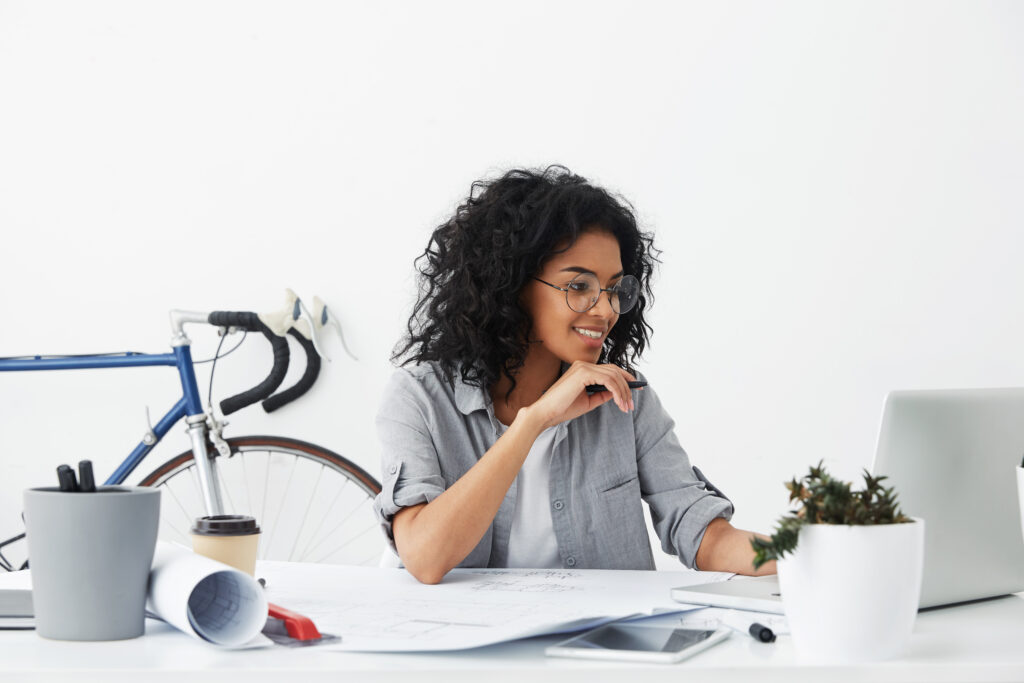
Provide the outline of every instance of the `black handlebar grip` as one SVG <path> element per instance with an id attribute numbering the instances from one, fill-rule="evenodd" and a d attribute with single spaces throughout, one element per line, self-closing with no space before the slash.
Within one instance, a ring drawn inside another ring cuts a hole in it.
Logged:
<path id="1" fill-rule="evenodd" d="M 274 358 L 273 366 L 267 378 L 253 388 L 223 400 L 220 404 L 222 413 L 226 416 L 270 396 L 282 382 L 287 372 L 289 361 L 289 351 L 286 339 L 276 335 L 252 312 L 215 311 L 209 314 L 208 321 L 212 325 L 224 327 L 237 327 L 255 332 L 261 332 L 272 345 Z"/>
<path id="2" fill-rule="evenodd" d="M 262 406 L 266 412 L 270 413 L 300 397 L 308 391 L 315 382 L 321 369 L 321 358 L 312 342 L 301 334 L 293 327 L 288 331 L 300 344 L 305 351 L 307 363 L 306 368 L 301 378 L 292 386 L 264 400 Z"/>

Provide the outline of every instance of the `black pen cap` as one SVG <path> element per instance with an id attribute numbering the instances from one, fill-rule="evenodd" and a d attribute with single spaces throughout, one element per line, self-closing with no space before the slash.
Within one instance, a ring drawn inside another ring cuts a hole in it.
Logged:
<path id="1" fill-rule="evenodd" d="M 776 637 L 771 629 L 754 621 L 749 628 L 750 635 L 760 642 L 768 643 L 776 641 Z"/>
<path id="2" fill-rule="evenodd" d="M 58 480 L 60 489 L 63 492 L 73 492 L 77 491 L 77 484 L 74 471 L 67 464 L 63 464 L 57 467 Z"/>
<path id="3" fill-rule="evenodd" d="M 83 492 L 95 492 L 96 490 L 92 464 L 90 460 L 83 460 L 79 462 L 79 490 Z"/>

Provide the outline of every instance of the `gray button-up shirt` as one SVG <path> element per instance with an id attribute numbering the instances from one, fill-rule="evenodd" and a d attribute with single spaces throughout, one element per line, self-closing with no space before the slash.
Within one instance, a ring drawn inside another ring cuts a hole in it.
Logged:
<path id="1" fill-rule="evenodd" d="M 652 386 L 633 393 L 636 410 L 624 414 L 612 401 L 556 427 L 549 473 L 550 510 L 561 558 L 565 567 L 615 569 L 655 569 L 641 501 L 650 505 L 654 527 L 666 552 L 678 556 L 685 565 L 692 567 L 707 524 L 716 517 L 731 518 L 734 505 L 691 466 L 673 431 L 674 423 L 663 408 Z M 462 476 L 493 446 L 503 429 L 495 416 L 489 391 L 463 383 L 457 374 L 452 388 L 438 364 L 431 362 L 396 369 L 386 388 L 375 420 L 382 456 L 383 488 L 373 505 L 389 541 L 394 544 L 390 522 L 401 508 L 432 501 Z M 517 493 L 513 482 L 487 532 L 459 567 L 505 567 Z"/>

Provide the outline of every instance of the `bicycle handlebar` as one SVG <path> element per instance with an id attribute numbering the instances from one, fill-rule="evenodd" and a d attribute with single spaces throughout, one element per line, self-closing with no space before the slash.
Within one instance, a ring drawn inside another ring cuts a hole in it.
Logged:
<path id="1" fill-rule="evenodd" d="M 305 351 L 307 363 L 305 371 L 299 381 L 291 387 L 269 397 L 262 401 L 262 406 L 267 413 L 272 412 L 300 397 L 308 391 L 315 382 L 321 369 L 321 358 L 312 341 L 308 339 L 296 328 L 292 327 L 288 331 L 299 343 Z"/>
<path id="2" fill-rule="evenodd" d="M 214 311 L 208 315 L 208 323 L 220 327 L 235 327 L 254 332 L 261 332 L 272 345 L 274 358 L 273 366 L 267 378 L 253 388 L 221 401 L 220 406 L 222 413 L 226 416 L 247 406 L 267 398 L 277 389 L 286 375 L 289 363 L 289 351 L 287 340 L 274 334 L 259 318 L 254 312 Z"/>

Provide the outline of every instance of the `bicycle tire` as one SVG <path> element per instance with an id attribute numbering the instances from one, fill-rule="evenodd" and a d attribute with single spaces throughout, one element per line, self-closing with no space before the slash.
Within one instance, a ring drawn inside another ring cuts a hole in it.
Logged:
<path id="1" fill-rule="evenodd" d="M 211 443 L 207 450 L 214 454 L 227 512 L 254 515 L 261 528 L 259 559 L 326 563 L 376 565 L 385 546 L 383 535 L 374 531 L 378 524 L 373 514 L 372 500 L 382 490 L 379 482 L 362 468 L 339 454 L 317 445 L 292 438 L 262 435 L 226 438 L 231 451 L 227 458 L 221 457 Z M 139 481 L 139 485 L 162 487 L 160 538 L 190 545 L 188 531 L 195 517 L 205 515 L 193 455 L 190 449 L 170 459 Z M 292 490 L 297 471 L 307 488 L 311 478 L 316 478 L 309 496 Z M 262 495 L 254 498 L 250 465 L 256 471 L 257 484 L 262 484 Z M 298 509 L 303 510 L 297 526 L 292 519 Z M 280 479 L 286 472 L 287 478 L 282 492 Z M 321 488 L 325 473 L 330 473 L 326 484 Z M 334 520 L 336 511 L 341 521 Z"/>

